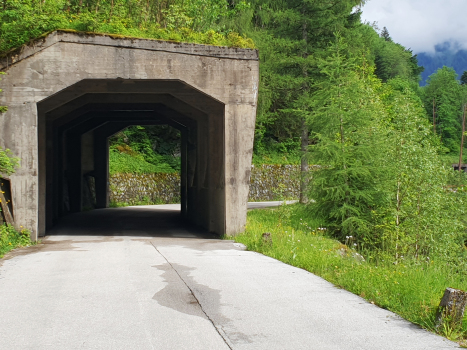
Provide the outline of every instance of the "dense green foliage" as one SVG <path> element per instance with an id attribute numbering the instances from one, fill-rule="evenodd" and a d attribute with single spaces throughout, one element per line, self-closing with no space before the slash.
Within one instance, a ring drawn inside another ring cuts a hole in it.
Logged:
<path id="1" fill-rule="evenodd" d="M 375 75 L 384 82 L 397 77 L 409 80 L 417 85 L 420 79 L 420 75 L 424 68 L 419 66 L 417 60 L 417 55 L 413 55 L 412 51 L 393 41 L 389 34 L 388 30 L 384 27 L 379 36 L 376 28 L 371 27 L 367 24 L 358 28 L 364 45 L 369 52 L 368 59 L 375 64 Z"/>
<path id="2" fill-rule="evenodd" d="M 235 236 L 235 240 L 246 245 L 249 250 L 256 251 L 294 266 L 305 269 L 382 307 L 395 312 L 407 319 L 425 328 L 439 333 L 453 340 L 462 342 L 467 332 L 467 321 L 460 325 L 452 325 L 447 322 L 437 330 L 435 323 L 435 316 L 439 302 L 446 287 L 458 288 L 467 291 L 467 281 L 464 266 L 446 265 L 443 259 L 434 258 L 417 261 L 406 259 L 387 259 L 365 254 L 365 261 L 357 254 L 354 237 L 349 237 L 342 243 L 329 237 L 326 230 L 319 226 L 319 222 L 310 219 L 306 206 L 297 205 L 283 206 L 277 209 L 249 210 L 246 230 L 243 234 Z M 262 235 L 265 231 L 270 233 L 270 239 L 264 239 Z"/>
<path id="3" fill-rule="evenodd" d="M 422 89 L 421 93 L 429 119 L 434 125 L 443 142 L 450 152 L 459 152 L 462 129 L 462 124 L 463 106 L 467 101 L 467 86 L 461 84 L 457 79 L 457 73 L 451 68 L 444 66 L 431 75 L 427 81 L 427 85 Z"/>
<path id="4" fill-rule="evenodd" d="M 180 171 L 180 132 L 177 130 L 167 125 L 156 126 L 132 126 L 113 136 L 110 140 L 109 168 L 110 174 L 121 173 L 171 173 Z"/>
<path id="5" fill-rule="evenodd" d="M 35 0 L 3 0 L 0 4 L 0 53 L 16 48 L 53 30 L 63 29 L 99 33 L 115 34 L 133 37 L 180 41 L 226 46 L 249 48 L 254 46 L 251 40 L 240 36 L 236 33 L 226 29 L 220 22 L 234 15 L 247 5 L 241 3 L 229 7 L 226 1 L 222 0 L 160 1 L 137 1 L 115 0 L 110 1 L 94 0 L 74 0 L 70 1 L 56 0 L 45 1 Z M 203 11 L 207 7 L 211 11 Z"/>
<path id="6" fill-rule="evenodd" d="M 408 80 L 417 87 L 422 68 L 418 66 L 416 58 L 410 51 L 395 43 L 388 37 L 379 36 L 374 28 L 360 22 L 359 12 L 351 12 L 361 1 L 308 1 L 304 7 L 295 7 L 293 3 L 284 2 L 279 5 L 274 2 L 259 1 L 252 4 L 251 22 L 243 27 L 240 32 L 252 37 L 260 51 L 261 67 L 261 79 L 257 118 L 255 144 L 255 155 L 267 160 L 267 154 L 294 154 L 293 159 L 299 159 L 300 155 L 299 147 L 301 134 L 303 127 L 302 121 L 311 113 L 311 96 L 318 86 L 319 81 L 326 78 L 319 67 L 320 59 L 326 57 L 329 53 L 327 49 L 337 31 L 353 44 L 347 48 L 347 52 L 359 52 L 367 58 L 368 64 L 374 66 L 377 77 L 385 81 L 397 76 Z M 364 46 L 366 52 L 360 52 Z"/>
<path id="7" fill-rule="evenodd" d="M 374 253 L 397 260 L 402 256 L 420 260 L 435 256 L 440 259 L 458 263 L 464 259 L 465 224 L 460 220 L 463 215 L 463 195 L 445 190 L 452 170 L 444 167 L 439 155 L 442 151 L 439 140 L 432 132 L 420 99 L 413 90 L 410 80 L 399 78 L 393 79 L 383 84 L 373 75 L 371 66 L 362 56 L 349 53 L 344 39 L 338 37 L 329 50 L 329 56 L 319 65 L 328 78 L 323 81 L 313 99 L 314 112 L 309 121 L 316 143 L 311 148 L 310 161 L 320 166 L 313 173 L 309 196 L 315 200 L 309 206 L 311 215 L 322 223 L 333 236 L 343 241 L 351 236 L 361 251 L 370 250 Z"/>
<path id="8" fill-rule="evenodd" d="M 252 2 L 251 21 L 242 28 L 242 32 L 253 38 L 260 52 L 261 68 L 260 90 L 258 106 L 255 143 L 255 154 L 262 155 L 266 154 L 289 153 L 300 154 L 298 148 L 306 117 L 310 113 L 309 102 L 310 95 L 315 88 L 314 82 L 322 78 L 317 65 L 318 60 L 333 37 L 335 31 L 347 31 L 360 25 L 358 13 L 352 13 L 352 8 L 360 4 L 360 0 L 332 1 L 305 1 L 300 4 L 290 1 L 279 2 L 266 0 Z"/>

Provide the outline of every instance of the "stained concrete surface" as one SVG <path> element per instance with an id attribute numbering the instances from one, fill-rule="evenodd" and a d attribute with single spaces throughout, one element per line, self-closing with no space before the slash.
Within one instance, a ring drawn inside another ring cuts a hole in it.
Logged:
<path id="1" fill-rule="evenodd" d="M 241 244 L 217 239 L 205 232 L 180 223 L 178 211 L 171 206 L 150 206 L 98 210 L 67 216 L 39 246 L 16 251 L 8 255 L 0 267 L 0 349 L 258 349 L 369 349 L 456 349 L 458 345 L 425 331 L 390 312 L 379 308 L 350 293 L 340 289 L 314 275 L 253 252 L 245 251 Z"/>

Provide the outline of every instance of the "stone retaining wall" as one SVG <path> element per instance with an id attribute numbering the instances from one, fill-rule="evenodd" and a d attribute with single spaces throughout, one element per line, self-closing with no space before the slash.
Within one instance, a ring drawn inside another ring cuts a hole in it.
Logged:
<path id="1" fill-rule="evenodd" d="M 176 203 L 180 203 L 180 175 L 177 173 L 157 173 L 153 174 L 114 174 L 110 176 L 110 201 L 113 202 L 133 204 L 154 203 L 161 204 Z M 299 195 L 299 165 L 263 165 L 261 166 L 252 166 L 250 184 L 249 201 L 263 201 L 293 199 L 298 199 Z"/>
<path id="2" fill-rule="evenodd" d="M 133 204 L 145 203 L 158 204 L 180 203 L 180 175 L 176 173 L 133 174 L 129 174 L 115 174 L 111 175 L 109 180 L 110 184 L 110 201 L 113 202 Z"/>

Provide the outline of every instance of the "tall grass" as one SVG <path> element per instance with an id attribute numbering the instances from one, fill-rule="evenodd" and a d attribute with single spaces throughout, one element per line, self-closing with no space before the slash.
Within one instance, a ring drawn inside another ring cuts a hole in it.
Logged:
<path id="1" fill-rule="evenodd" d="M 445 289 L 449 287 L 467 290 L 467 275 L 464 270 L 437 260 L 393 262 L 381 256 L 377 257 L 362 253 L 364 257 L 352 248 L 352 237 L 348 237 L 345 244 L 328 237 L 325 228 L 320 228 L 320 223 L 307 220 L 304 206 L 298 204 L 290 206 L 282 206 L 277 209 L 268 209 L 249 211 L 246 232 L 235 237 L 236 241 L 245 244 L 249 250 L 256 251 L 289 264 L 309 271 L 383 308 L 393 311 L 406 319 L 432 331 L 436 331 L 452 340 L 462 342 L 467 336 L 467 319 L 458 328 L 453 329 L 446 325 L 436 330 L 435 323 L 435 313 Z M 262 237 L 264 232 L 270 232 L 271 241 Z"/>

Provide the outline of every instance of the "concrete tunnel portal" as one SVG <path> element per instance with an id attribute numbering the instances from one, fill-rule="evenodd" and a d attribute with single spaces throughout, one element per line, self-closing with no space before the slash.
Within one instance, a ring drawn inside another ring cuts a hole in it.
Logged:
<path id="1" fill-rule="evenodd" d="M 235 49 L 134 39 L 116 39 L 105 36 L 86 36 L 70 33 L 54 32 L 38 43 L 0 61 L 0 69 L 7 73 L 1 83 L 0 105 L 6 105 L 10 108 L 0 120 L 0 146 L 10 148 L 15 156 L 21 157 L 21 168 L 9 178 L 16 224 L 29 228 L 33 233 L 33 238 L 43 235 L 68 213 L 78 212 L 83 209 L 85 178 L 93 177 L 95 185 L 95 208 L 109 207 L 108 168 L 108 137 L 131 125 L 155 125 L 166 124 L 179 130 L 181 135 L 181 200 L 182 216 L 196 225 L 218 234 L 234 234 L 242 231 L 245 224 L 255 120 L 258 74 L 258 59 L 256 50 Z"/>
<path id="2" fill-rule="evenodd" d="M 107 208 L 109 204 L 108 171 L 108 137 L 131 125 L 152 125 L 167 124 L 179 130 L 181 134 L 181 200 L 182 216 L 194 223 L 214 231 L 215 227 L 209 227 L 209 214 L 216 217 L 216 221 L 223 223 L 222 213 L 212 213 L 213 210 L 223 204 L 222 192 L 216 194 L 198 190 L 212 186 L 219 187 L 224 149 L 223 118 L 217 118 L 210 124 L 207 114 L 165 92 L 185 90 L 185 94 L 193 94 L 193 100 L 216 113 L 222 112 L 223 104 L 187 87 L 183 82 L 171 81 L 135 81 L 110 80 L 88 81 L 84 80 L 66 89 L 38 104 L 39 117 L 45 125 L 45 130 L 39 130 L 40 163 L 45 164 L 45 185 L 45 211 L 46 229 L 52 228 L 64 214 L 82 211 L 83 207 L 85 176 L 93 176 L 95 183 L 96 208 Z M 66 97 L 78 89 L 82 92 L 91 91 L 90 86 L 94 88 L 100 84 L 99 93 L 84 93 L 80 97 L 70 100 Z M 143 91 L 161 92 L 147 94 Z"/>

